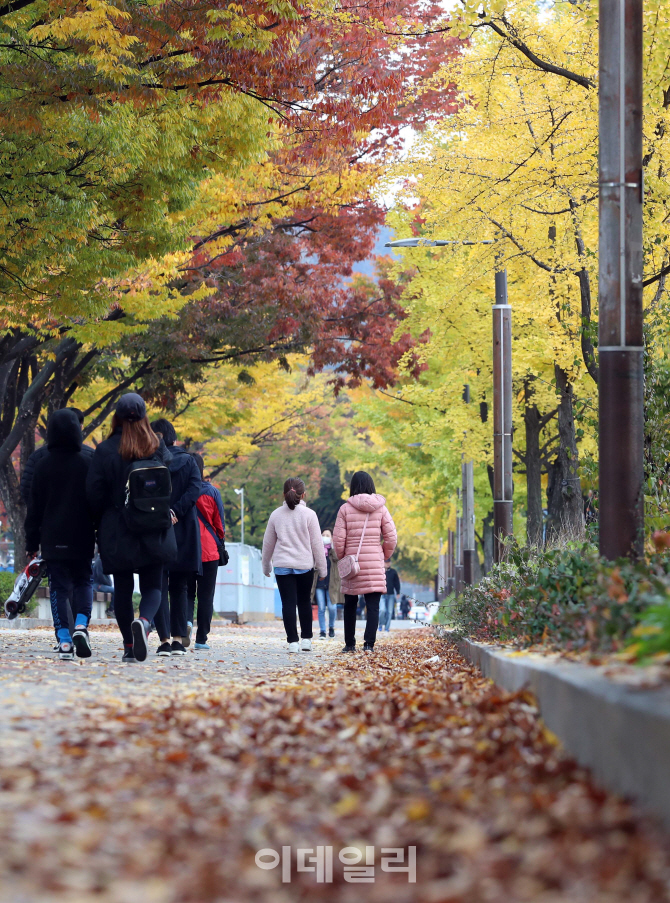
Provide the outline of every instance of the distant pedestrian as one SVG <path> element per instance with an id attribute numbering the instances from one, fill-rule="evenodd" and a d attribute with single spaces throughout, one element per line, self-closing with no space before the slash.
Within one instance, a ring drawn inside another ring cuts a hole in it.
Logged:
<path id="1" fill-rule="evenodd" d="M 333 638 L 335 634 L 334 627 L 337 613 L 336 604 L 331 598 L 330 591 L 330 586 L 332 567 L 332 560 L 330 556 L 330 551 L 332 547 L 332 533 L 326 529 L 322 534 L 328 572 L 326 578 L 319 578 L 316 585 L 316 598 L 317 602 L 320 633 L 320 638 L 326 639 L 326 620 L 325 613 L 327 607 L 328 613 L 328 621 L 329 637 Z"/>
<path id="2" fill-rule="evenodd" d="M 403 620 L 407 619 L 410 609 L 410 603 L 406 594 L 402 594 L 400 604 L 400 609 L 401 615 Z"/>
<path id="3" fill-rule="evenodd" d="M 384 497 L 376 493 L 373 479 L 368 473 L 360 471 L 353 474 L 350 486 L 350 499 L 339 509 L 333 536 L 335 550 L 338 558 L 345 601 L 344 611 L 345 653 L 355 652 L 356 646 L 355 631 L 358 594 L 364 594 L 367 613 L 367 619 L 364 637 L 364 651 L 373 651 L 378 626 L 380 597 L 386 590 L 384 560 L 390 558 L 396 546 L 397 534 L 393 520 L 385 505 Z M 347 576 L 343 572 L 351 564 L 344 559 L 354 559 L 359 569 L 353 568 Z"/>
<path id="4" fill-rule="evenodd" d="M 210 632 L 216 583 L 221 556 L 221 545 L 225 538 L 225 529 L 223 505 L 219 489 L 204 479 L 204 460 L 200 454 L 192 454 L 201 475 L 201 492 L 196 504 L 200 531 L 202 566 L 202 575 L 193 574 L 189 577 L 187 590 L 188 608 L 188 627 L 192 630 L 195 607 L 195 601 L 197 596 L 197 628 L 194 650 L 208 650 L 207 639 Z"/>
<path id="5" fill-rule="evenodd" d="M 123 662 L 145 661 L 148 651 L 147 634 L 160 606 L 163 568 L 175 560 L 177 552 L 170 501 L 171 483 L 164 450 L 149 423 L 143 398 L 134 393 L 128 393 L 119 400 L 112 422 L 110 435 L 95 450 L 87 480 L 87 496 L 98 525 L 98 542 L 104 571 L 113 575 L 115 590 L 115 616 L 124 641 Z M 139 575 L 141 599 L 138 618 L 133 618 L 134 573 Z"/>
<path id="6" fill-rule="evenodd" d="M 289 653 L 312 650 L 312 619 L 311 592 L 315 567 L 321 579 L 327 576 L 326 558 L 317 515 L 313 510 L 306 507 L 304 482 L 297 478 L 289 478 L 284 485 L 284 504 L 270 514 L 263 541 L 262 566 L 264 574 L 269 577 L 273 567 L 282 602 L 282 611 Z M 296 618 L 297 607 L 301 631 L 301 645 L 299 641 Z"/>
<path id="7" fill-rule="evenodd" d="M 177 435 L 174 426 L 167 420 L 163 418 L 152 422 L 151 427 L 156 434 L 161 437 L 170 456 L 168 466 L 172 481 L 171 505 L 174 515 L 174 529 L 178 555 L 165 570 L 163 578 L 162 600 L 155 622 L 160 641 L 157 651 L 158 656 L 185 655 L 191 636 L 188 631 L 188 582 L 193 576 L 202 574 L 201 546 L 196 504 L 201 492 L 201 479 L 198 467 L 192 455 L 183 448 L 176 445 Z"/>
<path id="8" fill-rule="evenodd" d="M 39 549 L 46 562 L 50 588 L 51 606 L 60 659 L 73 659 L 75 649 L 80 658 L 92 656 L 88 628 L 92 610 L 92 562 L 95 539 L 94 523 L 86 496 L 86 483 L 91 457 L 81 453 L 82 435 L 79 420 L 73 410 L 63 409 L 54 412 L 48 421 L 46 451 L 38 460 L 31 479 L 26 524 L 26 552 L 29 560 L 35 557 Z M 74 633 L 70 634 L 68 603 L 71 607 L 74 619 Z"/>
<path id="9" fill-rule="evenodd" d="M 386 576 L 386 591 L 382 596 L 380 606 L 380 632 L 385 628 L 387 632 L 390 631 L 391 620 L 393 618 L 395 606 L 401 587 L 398 573 L 391 565 L 390 559 L 385 562 Z"/>
<path id="10" fill-rule="evenodd" d="M 112 580 L 110 576 L 105 574 L 99 552 L 97 552 L 93 562 L 93 593 L 101 592 L 111 596 L 111 600 L 109 605 L 106 610 L 107 616 L 114 616 L 114 588 Z"/>

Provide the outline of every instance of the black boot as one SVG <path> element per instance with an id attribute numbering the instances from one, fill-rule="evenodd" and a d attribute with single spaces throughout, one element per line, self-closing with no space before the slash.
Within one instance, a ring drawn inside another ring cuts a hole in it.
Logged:
<path id="1" fill-rule="evenodd" d="M 356 648 L 355 644 L 353 645 L 345 645 L 341 651 L 343 653 L 354 653 L 356 652 Z"/>

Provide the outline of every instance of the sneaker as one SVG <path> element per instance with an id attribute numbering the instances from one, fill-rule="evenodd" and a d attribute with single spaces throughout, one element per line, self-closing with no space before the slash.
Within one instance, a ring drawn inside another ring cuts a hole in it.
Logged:
<path id="1" fill-rule="evenodd" d="M 186 655 L 186 650 L 183 644 L 177 640 L 174 640 L 171 645 L 171 655 Z"/>
<path id="2" fill-rule="evenodd" d="M 346 645 L 342 648 L 341 653 L 355 653 L 356 651 L 356 646 L 354 645 Z"/>
<path id="3" fill-rule="evenodd" d="M 302 651 L 312 651 L 312 642 L 311 638 L 303 638 L 301 641 L 301 647 Z"/>
<path id="4" fill-rule="evenodd" d="M 91 657 L 92 652 L 87 628 L 83 626 L 78 626 L 73 633 L 73 642 L 78 658 L 87 658 Z"/>
<path id="5" fill-rule="evenodd" d="M 171 655 L 171 647 L 170 643 L 166 641 L 159 646 L 156 651 L 156 655 L 164 657 Z"/>
<path id="6" fill-rule="evenodd" d="M 128 662 L 133 663 L 137 661 L 134 654 L 132 647 L 127 647 L 129 648 L 124 648 L 124 653 L 122 658 L 122 662 Z"/>
<path id="7" fill-rule="evenodd" d="M 292 643 L 288 643 L 288 652 L 291 653 L 298 653 L 299 651 L 299 644 L 298 642 L 294 642 Z"/>
<path id="8" fill-rule="evenodd" d="M 333 627 L 331 627 L 329 628 L 329 632 L 328 634 L 329 638 L 334 638 L 335 636 L 335 631 Z"/>
<path id="9" fill-rule="evenodd" d="M 189 621 L 187 624 L 187 632 L 186 636 L 182 637 L 182 645 L 186 648 L 190 647 L 193 624 Z"/>
<path id="10" fill-rule="evenodd" d="M 60 660 L 74 660 L 74 648 L 72 643 L 64 641 L 60 641 L 58 645 L 58 651 Z"/>
<path id="11" fill-rule="evenodd" d="M 131 628 L 133 639 L 133 651 L 135 659 L 139 662 L 145 661 L 148 653 L 147 630 L 147 622 L 141 618 L 137 618 L 131 623 Z"/>
<path id="12" fill-rule="evenodd" d="M 371 644 L 365 641 L 364 646 L 364 652 L 372 652 L 374 649 L 374 644 Z"/>
<path id="13" fill-rule="evenodd" d="M 195 642 L 194 647 L 195 650 L 210 650 L 211 647 L 206 643 L 201 643 Z"/>
<path id="14" fill-rule="evenodd" d="M 321 631 L 319 637 L 321 639 L 326 639 L 326 633 L 325 631 Z"/>

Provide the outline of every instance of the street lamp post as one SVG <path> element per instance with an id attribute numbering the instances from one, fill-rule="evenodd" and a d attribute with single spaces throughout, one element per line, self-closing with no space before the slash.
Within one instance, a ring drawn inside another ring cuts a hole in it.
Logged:
<path id="1" fill-rule="evenodd" d="M 644 534 L 643 457 L 644 453 L 643 344 L 643 297 L 642 215 L 644 191 L 642 153 L 643 0 L 600 0 L 599 59 L 599 387 L 599 538 L 601 555 L 611 560 L 626 556 L 640 557 L 643 553 Z"/>
<path id="2" fill-rule="evenodd" d="M 493 411 L 494 433 L 494 561 L 499 562 L 504 554 L 504 539 L 513 533 L 512 470 L 512 396 L 511 309 L 507 294 L 507 273 L 504 269 L 495 273 L 495 303 L 493 307 Z M 459 577 L 466 582 L 472 582 L 472 563 L 475 552 L 474 533 L 474 519 L 467 516 L 468 507 L 474 516 L 474 490 L 470 478 L 471 496 L 468 490 L 465 469 L 468 465 L 472 469 L 472 461 L 463 464 L 463 533 L 457 526 L 457 543 L 464 542 L 458 548 L 459 552 L 463 549 L 463 561 L 457 554 L 456 567 L 456 584 L 459 585 Z M 416 238 L 387 241 L 384 247 L 395 248 L 437 247 L 452 245 L 494 244 L 494 240 L 468 241 Z M 620 2 L 638 2 L 638 0 L 620 0 Z"/>
<path id="3" fill-rule="evenodd" d="M 512 467 L 512 378 L 511 355 L 511 310 L 507 296 L 507 275 L 505 271 L 495 273 L 496 298 L 493 307 L 493 388 L 494 465 L 494 560 L 499 563 L 504 557 L 504 538 L 513 534 Z"/>
<path id="4" fill-rule="evenodd" d="M 234 489 L 234 491 L 240 498 L 241 522 L 241 543 L 243 546 L 245 539 L 245 518 L 244 495 L 244 487 L 238 489 Z"/>

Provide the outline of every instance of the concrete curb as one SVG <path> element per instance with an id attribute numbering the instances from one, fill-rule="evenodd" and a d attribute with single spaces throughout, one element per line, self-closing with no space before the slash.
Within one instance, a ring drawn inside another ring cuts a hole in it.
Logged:
<path id="1" fill-rule="evenodd" d="M 544 723 L 560 739 L 568 753 L 582 765 L 589 768 L 597 782 L 610 790 L 632 798 L 659 817 L 670 827 L 670 686 L 666 685 L 651 689 L 637 689 L 615 683 L 588 666 L 570 662 L 548 661 L 543 655 L 510 653 L 498 647 L 484 645 L 464 639 L 454 641 L 462 655 L 502 688 L 512 693 L 525 688 L 535 695 Z"/>

